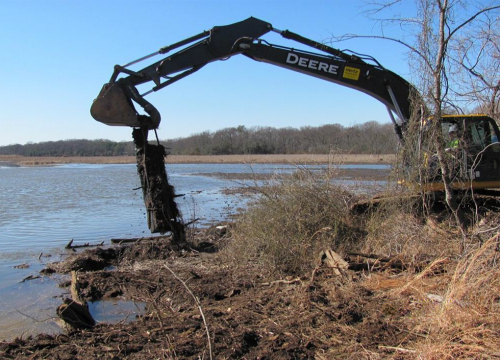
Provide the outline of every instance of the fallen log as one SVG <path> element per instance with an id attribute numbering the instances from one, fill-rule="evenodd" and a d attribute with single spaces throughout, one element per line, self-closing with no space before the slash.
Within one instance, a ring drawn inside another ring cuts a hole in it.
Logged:
<path id="1" fill-rule="evenodd" d="M 349 265 L 341 256 L 331 249 L 328 249 L 321 252 L 320 257 L 320 263 L 326 264 L 328 267 L 333 268 L 335 275 L 342 275 L 342 272 L 348 269 Z"/>
<path id="2" fill-rule="evenodd" d="M 64 299 L 62 304 L 58 307 L 56 312 L 61 319 L 69 326 L 76 329 L 86 328 L 90 328 L 95 325 L 95 321 L 90 313 L 87 303 L 79 297 L 79 285 L 76 271 L 72 271 L 71 274 L 72 278 L 71 283 L 71 299 L 67 298 Z"/>
<path id="3" fill-rule="evenodd" d="M 421 260 L 418 262 L 405 262 L 400 256 L 386 257 L 374 254 L 367 254 L 355 252 L 349 252 L 346 254 L 350 257 L 349 262 L 349 269 L 357 271 L 364 270 L 371 270 L 374 266 L 378 268 L 390 268 L 403 271 L 411 268 L 418 272 L 421 271 L 431 263 L 431 260 Z M 365 258 L 365 260 L 361 260 L 360 258 Z"/>
<path id="4" fill-rule="evenodd" d="M 159 233 L 163 234 L 170 231 L 173 236 L 172 241 L 178 243 L 185 242 L 185 227 L 181 219 L 181 215 L 174 200 L 176 196 L 173 186 L 169 184 L 165 167 L 165 163 L 166 149 L 160 144 L 154 145 L 147 143 L 148 129 L 145 128 L 133 129 L 133 136 L 136 152 L 137 170 L 140 178 L 144 201 L 147 213 L 148 227 L 152 233 Z"/>
<path id="5" fill-rule="evenodd" d="M 73 245 L 73 239 L 71 239 L 67 245 L 66 244 L 65 249 L 73 249 L 91 247 L 97 247 L 102 246 L 104 245 L 104 241 L 98 244 L 95 244 L 85 243 L 81 245 Z"/>
<path id="6" fill-rule="evenodd" d="M 32 280 L 40 278 L 40 276 L 30 275 L 26 277 L 20 281 L 20 283 L 24 283 L 26 281 Z"/>
<path id="7" fill-rule="evenodd" d="M 384 257 L 376 254 L 368 254 L 356 252 L 348 252 L 347 255 L 352 256 L 362 257 L 366 258 L 375 259 L 380 261 L 384 261 L 386 262 L 391 261 L 391 258 Z"/>
<path id="8" fill-rule="evenodd" d="M 356 271 L 381 269 L 385 269 L 389 268 L 403 271 L 408 269 L 409 266 L 398 258 L 379 258 L 368 256 L 363 256 L 366 258 L 364 261 L 360 261 L 359 257 L 362 257 L 359 254 L 355 256 L 359 259 L 349 259 L 349 264 L 348 269 Z"/>
<path id="9" fill-rule="evenodd" d="M 371 198 L 365 199 L 360 200 L 351 205 L 349 210 L 351 214 L 356 214 L 360 215 L 365 214 L 375 209 L 384 204 L 388 204 L 392 203 L 397 204 L 401 203 L 403 201 L 409 201 L 418 199 L 420 195 L 407 195 L 402 197 L 400 196 L 395 196 L 388 194 L 378 194 Z"/>
<path id="10" fill-rule="evenodd" d="M 169 236 L 154 236 L 150 237 L 146 237 L 128 238 L 113 238 L 109 241 L 114 244 L 133 243 L 143 241 L 151 241 L 168 239 L 172 238 Z"/>

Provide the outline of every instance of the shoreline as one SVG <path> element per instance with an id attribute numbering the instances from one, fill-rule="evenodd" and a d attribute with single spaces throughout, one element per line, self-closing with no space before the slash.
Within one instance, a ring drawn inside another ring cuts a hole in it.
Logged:
<path id="1" fill-rule="evenodd" d="M 337 154 L 333 155 L 325 154 L 284 154 L 276 155 L 168 155 L 166 158 L 166 163 L 171 164 L 219 164 L 223 163 L 230 164 L 295 164 L 299 165 L 304 164 L 391 164 L 396 158 L 396 154 L 382 154 L 378 155 L 370 154 Z M 16 155 L 0 155 L 0 165 L 11 166 L 48 166 L 62 164 L 78 163 L 89 164 L 136 164 L 135 156 L 86 156 L 56 157 L 52 156 L 42 157 L 40 156 L 32 157 Z"/>

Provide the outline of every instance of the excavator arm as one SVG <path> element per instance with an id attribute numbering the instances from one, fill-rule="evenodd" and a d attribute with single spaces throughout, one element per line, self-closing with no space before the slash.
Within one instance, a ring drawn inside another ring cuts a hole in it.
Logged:
<path id="1" fill-rule="evenodd" d="M 231 25 L 216 27 L 161 49 L 154 53 L 122 66 L 116 65 L 110 80 L 103 88 L 91 107 L 91 113 L 94 119 L 109 125 L 135 127 L 133 132 L 139 173 L 146 207 L 148 211 L 148 225 L 152 232 L 172 232 L 177 242 L 184 238 L 184 227 L 174 200 L 176 196 L 166 177 L 164 161 L 165 150 L 161 144 L 155 145 L 147 144 L 148 129 L 156 129 L 162 120 L 157 109 L 145 99 L 146 95 L 164 88 L 199 70 L 207 64 L 241 54 L 253 60 L 270 64 L 298 72 L 363 92 L 382 102 L 387 108 L 400 142 L 404 143 L 405 133 L 414 105 L 412 99 L 420 105 L 419 112 L 426 112 L 423 102 L 412 85 L 398 75 L 386 69 L 372 57 L 330 47 L 287 30 L 283 31 L 275 29 L 270 23 L 251 17 L 243 21 Z M 495 122 L 489 117 L 476 115 L 468 117 L 458 115 L 439 120 L 442 128 L 459 125 L 463 130 L 463 138 L 474 144 L 463 151 L 464 159 L 463 173 L 452 183 L 456 189 L 500 188 L 498 160 L 500 132 Z M 285 38 L 312 48 L 318 52 L 306 51 L 268 43 L 261 37 L 272 31 Z M 138 71 L 131 70 L 131 66 L 159 55 L 164 55 L 162 59 Z M 437 173 L 436 178 L 430 178 L 428 190 L 436 191 L 442 184 Z M 141 95 L 136 86 L 152 82 L 155 86 Z M 140 106 L 146 114 L 141 114 L 135 109 L 136 104 Z M 470 159 L 481 159 L 470 164 L 466 161 Z M 394 118 L 395 113 L 400 120 Z"/>
<path id="2" fill-rule="evenodd" d="M 160 114 L 155 107 L 144 98 L 148 94 L 161 89 L 197 71 L 209 63 L 219 60 L 223 60 L 235 55 L 242 54 L 256 61 L 267 63 L 285 68 L 361 91 L 379 100 L 387 107 L 399 139 L 403 142 L 403 130 L 410 116 L 410 97 L 413 87 L 405 80 L 396 74 L 384 68 L 372 57 L 341 51 L 301 36 L 287 30 L 281 31 L 273 28 L 271 24 L 255 18 L 251 17 L 243 21 L 230 25 L 217 27 L 171 45 L 162 48 L 158 51 L 123 66 L 116 65 L 110 80 L 103 88 L 91 107 L 91 113 L 94 119 L 109 125 L 140 127 L 151 129 L 157 128 L 161 120 Z M 278 33 L 284 38 L 292 40 L 320 51 L 321 53 L 310 52 L 271 44 L 260 38 L 271 31 Z M 181 49 L 138 71 L 132 71 L 128 67 L 157 55 L 163 55 L 180 48 Z M 153 81 L 155 87 L 140 95 L 136 86 Z M 136 110 L 134 103 L 140 105 L 147 115 L 142 115 Z M 394 119 L 393 112 L 399 119 L 399 123 Z"/>
<path id="3" fill-rule="evenodd" d="M 197 71 L 210 62 L 225 59 L 241 52 L 236 46 L 238 40 L 245 37 L 256 39 L 272 30 L 272 25 L 252 17 L 244 21 L 230 25 L 216 27 L 184 40 L 162 48 L 158 51 L 123 66 L 116 65 L 109 83 L 105 84 L 92 105 L 91 112 L 93 118 L 108 125 L 157 128 L 161 120 L 160 114 L 153 105 L 143 98 L 148 94 L 161 89 Z M 132 65 L 158 55 L 166 54 L 185 45 L 186 47 L 136 72 L 127 68 Z M 152 81 L 156 85 L 148 92 L 140 95 L 135 86 Z M 139 115 L 134 106 L 132 100 L 141 106 L 148 115 Z M 122 72 L 128 76 L 117 79 Z"/>

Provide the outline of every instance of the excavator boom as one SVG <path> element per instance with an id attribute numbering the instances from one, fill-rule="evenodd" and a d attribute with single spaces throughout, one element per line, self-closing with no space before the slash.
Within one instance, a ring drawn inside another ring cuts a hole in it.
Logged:
<path id="1" fill-rule="evenodd" d="M 91 108 L 93 118 L 108 125 L 139 127 L 154 129 L 159 126 L 161 119 L 160 114 L 152 104 L 143 97 L 152 92 L 157 91 L 197 71 L 209 63 L 219 60 L 224 60 L 235 55 L 242 54 L 256 61 L 268 63 L 355 89 L 370 95 L 385 104 L 391 115 L 397 135 L 403 141 L 402 128 L 410 117 L 410 94 L 413 88 L 408 82 L 396 74 L 384 68 L 374 59 L 368 56 L 362 57 L 332 48 L 287 30 L 281 31 L 273 28 L 270 23 L 251 17 L 243 21 L 225 26 L 219 26 L 161 49 L 157 52 L 123 66 L 116 65 L 110 80 L 102 89 Z M 292 40 L 320 51 L 321 53 L 310 52 L 271 44 L 260 38 L 271 31 L 278 33 L 284 38 Z M 181 49 L 138 71 L 129 70 L 129 66 L 157 55 L 163 55 L 180 48 Z M 139 94 L 135 86 L 153 81 L 155 87 L 143 94 Z M 140 105 L 146 114 L 142 115 L 136 110 L 134 103 Z M 398 125 L 391 113 L 395 113 L 400 120 Z M 119 78 L 121 74 L 127 75 Z"/>

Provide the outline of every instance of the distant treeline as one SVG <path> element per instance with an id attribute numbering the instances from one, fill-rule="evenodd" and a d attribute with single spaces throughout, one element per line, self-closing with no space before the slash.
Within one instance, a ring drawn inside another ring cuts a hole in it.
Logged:
<path id="1" fill-rule="evenodd" d="M 397 140 L 391 124 L 382 124 L 375 122 L 369 122 L 364 124 L 347 127 L 336 124 L 317 127 L 287 128 L 258 127 L 248 128 L 242 126 L 227 128 L 213 132 L 204 132 L 187 137 L 161 141 L 166 146 L 171 154 L 194 155 L 262 154 L 302 154 L 306 153 L 323 154 L 333 151 L 341 153 L 374 154 L 395 153 L 397 145 Z M 134 146 L 132 142 L 115 142 L 108 140 L 65 140 L 56 142 L 29 143 L 25 145 L 12 145 L 0 147 L 0 155 L 49 156 L 109 156 L 134 155 Z"/>
<path id="2" fill-rule="evenodd" d="M 134 144 L 131 142 L 116 142 L 108 140 L 83 140 L 75 139 L 69 140 L 54 141 L 35 143 L 28 143 L 24 145 L 17 144 L 0 147 L 0 155 L 12 155 L 35 156 L 105 156 L 134 155 Z"/>
<path id="3" fill-rule="evenodd" d="M 243 126 L 223 129 L 215 132 L 204 132 L 185 138 L 170 140 L 165 142 L 173 154 L 217 155 L 222 154 L 302 154 L 306 153 L 325 154 L 331 151 L 366 154 L 395 153 L 397 145 L 397 141 L 392 124 L 382 124 L 375 122 L 369 122 L 364 124 L 347 127 L 338 124 L 326 125 L 318 127 L 284 128 L 261 127 L 247 128 Z"/>

